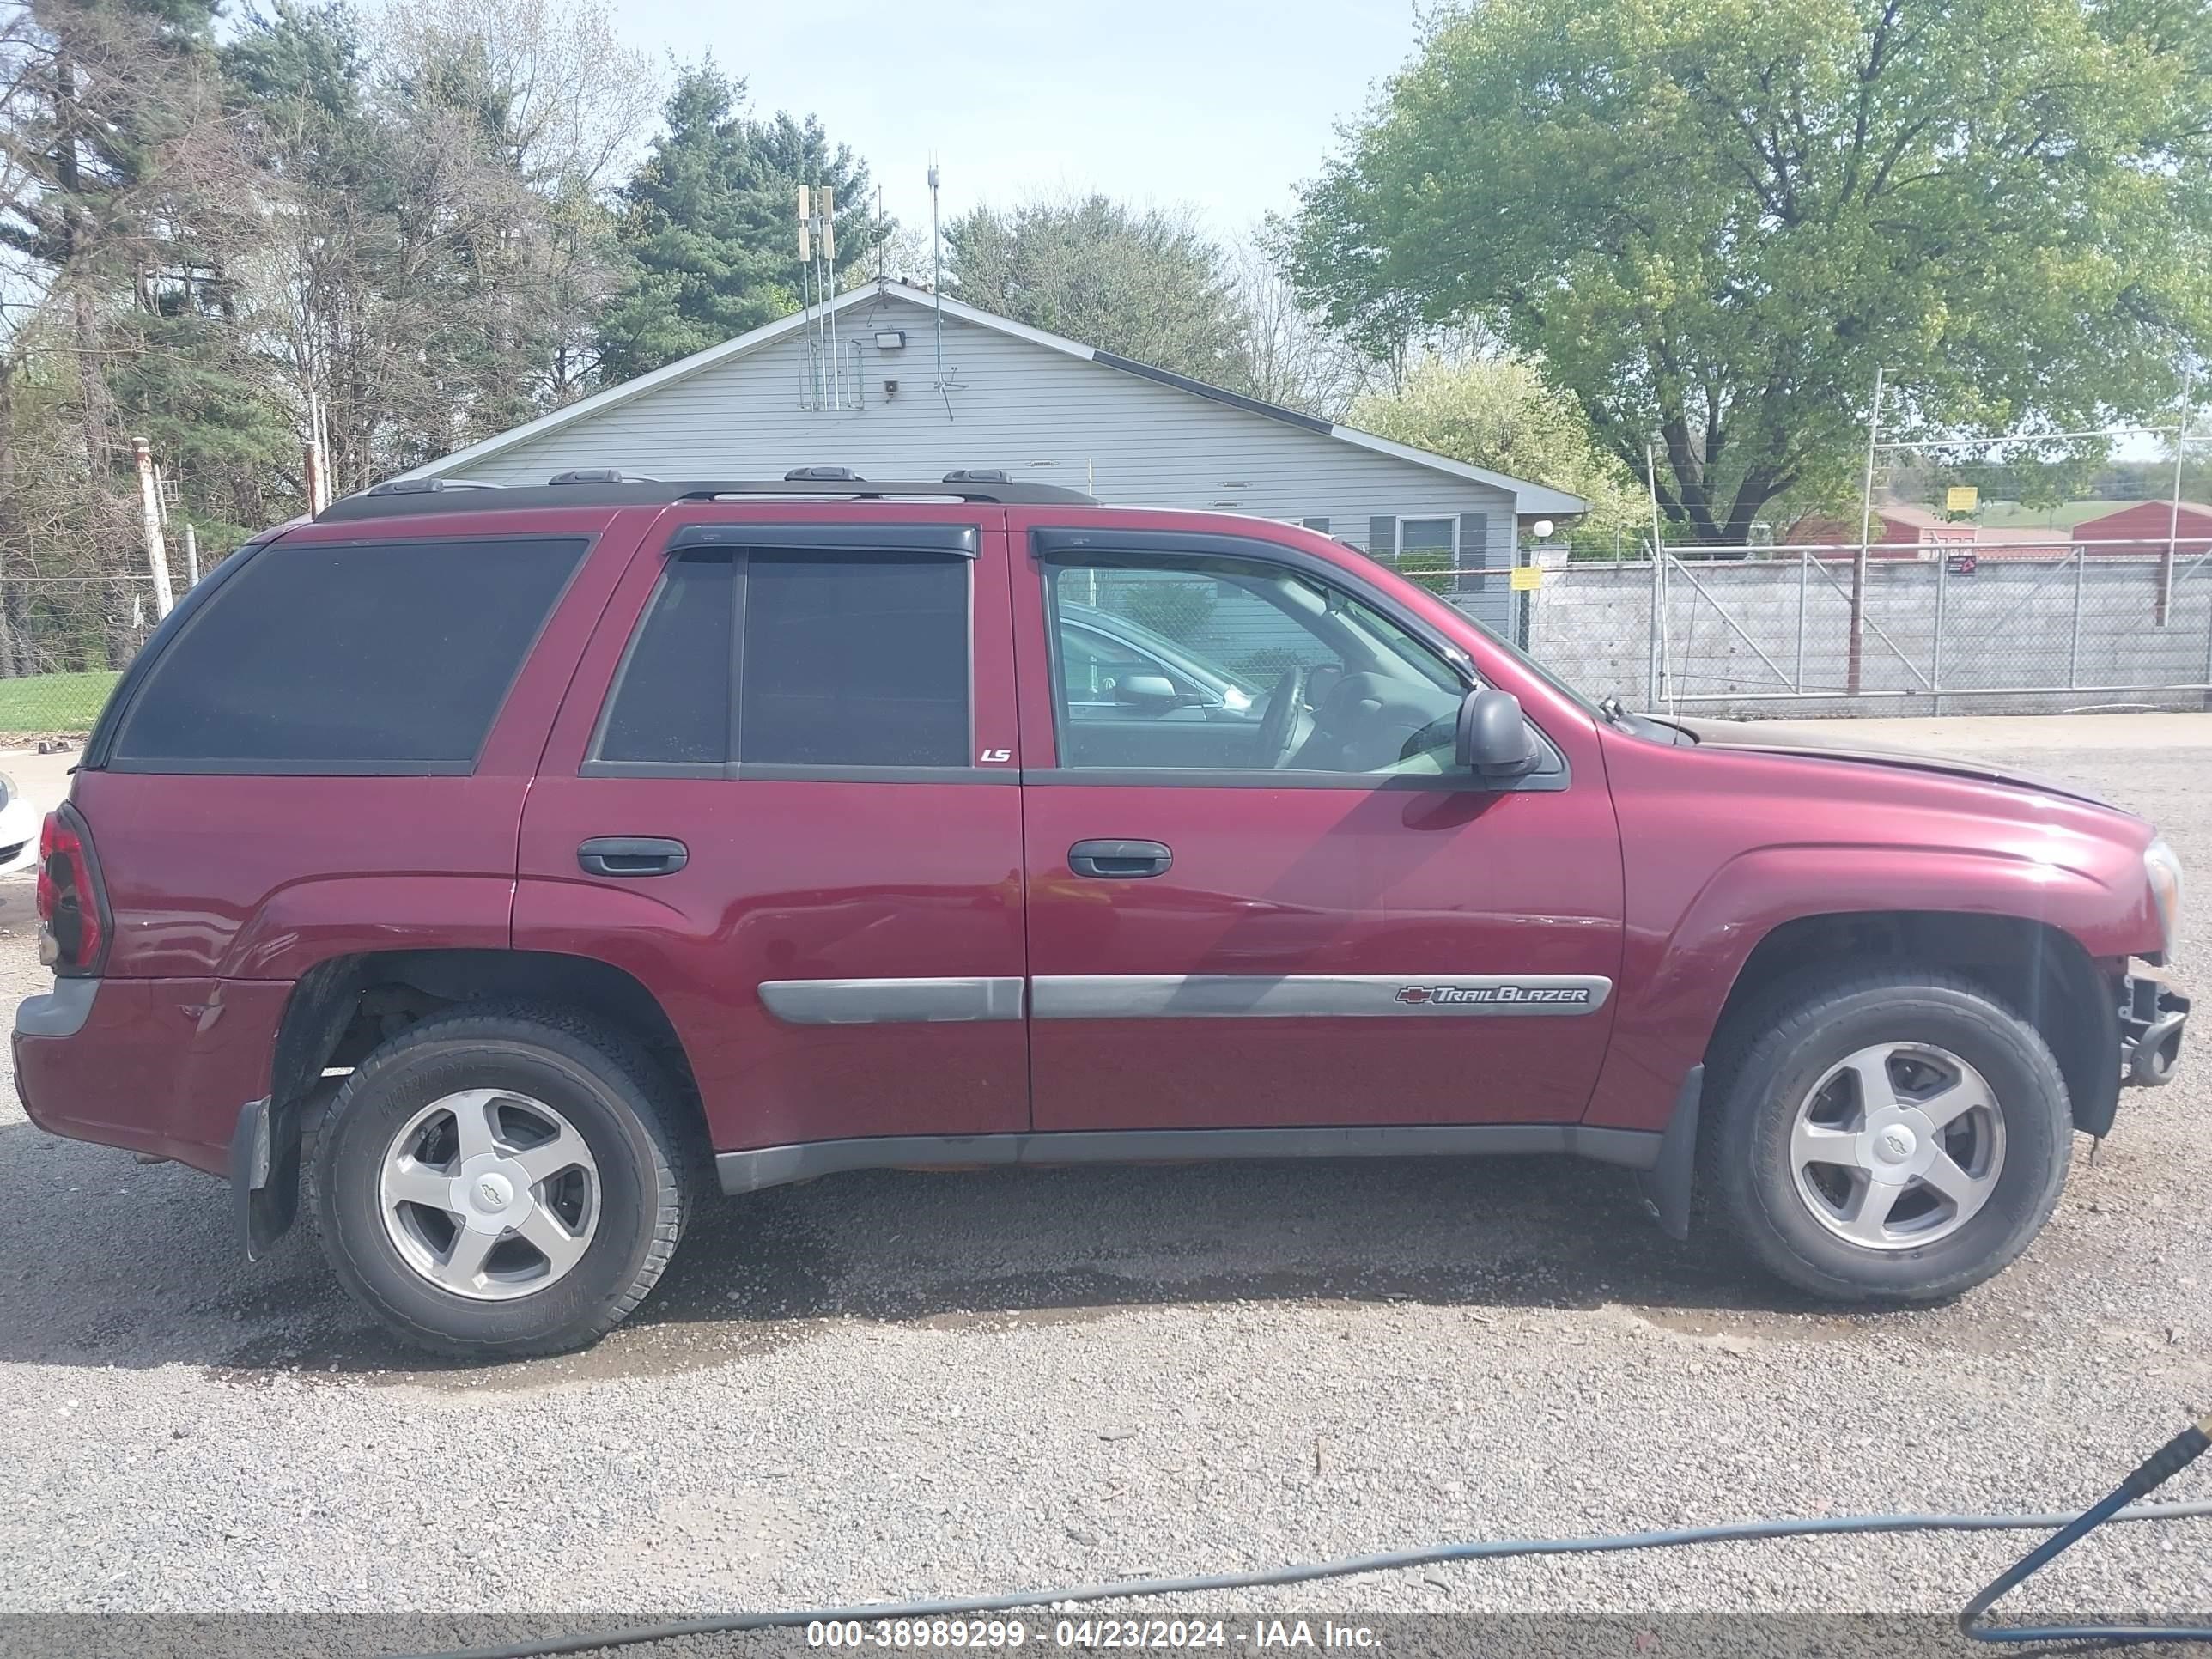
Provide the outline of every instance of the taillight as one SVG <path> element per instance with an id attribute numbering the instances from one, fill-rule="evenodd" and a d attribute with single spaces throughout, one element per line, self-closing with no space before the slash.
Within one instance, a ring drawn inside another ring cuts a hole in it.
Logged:
<path id="1" fill-rule="evenodd" d="M 98 973 L 107 942 L 105 906 L 82 819 L 66 804 L 46 817 L 41 830 L 36 907 L 41 921 L 40 959 L 60 975 L 85 975 Z"/>

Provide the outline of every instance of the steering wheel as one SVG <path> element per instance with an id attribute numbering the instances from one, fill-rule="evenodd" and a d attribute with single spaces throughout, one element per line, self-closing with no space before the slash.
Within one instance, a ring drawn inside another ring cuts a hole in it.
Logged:
<path id="1" fill-rule="evenodd" d="M 1256 741 L 1258 766 L 1273 770 L 1285 767 L 1297 744 L 1299 717 L 1304 709 L 1308 672 L 1303 666 L 1292 666 L 1282 674 L 1271 691 Z"/>

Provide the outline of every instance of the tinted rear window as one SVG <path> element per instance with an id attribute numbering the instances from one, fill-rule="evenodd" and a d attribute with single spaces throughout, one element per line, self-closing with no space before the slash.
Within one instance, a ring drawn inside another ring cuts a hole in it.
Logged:
<path id="1" fill-rule="evenodd" d="M 647 617 L 633 639 L 600 735 L 596 757 L 609 761 L 721 764 L 728 759 L 732 647 L 733 556 L 727 550 L 685 554 L 671 561 Z"/>
<path id="2" fill-rule="evenodd" d="M 899 554 L 841 553 L 835 556 L 755 552 L 749 557 L 738 708 L 738 760 L 767 764 L 957 767 L 967 764 L 969 730 L 969 566 L 965 560 Z"/>
<path id="3" fill-rule="evenodd" d="M 112 746 L 116 762 L 216 768 L 467 770 L 528 651 L 588 544 L 575 538 L 392 542 L 343 544 L 280 542 L 251 554 L 153 665 Z"/>

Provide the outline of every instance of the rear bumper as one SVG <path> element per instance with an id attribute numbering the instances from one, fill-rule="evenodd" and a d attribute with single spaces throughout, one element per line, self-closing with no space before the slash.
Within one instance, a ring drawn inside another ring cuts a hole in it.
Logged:
<path id="1" fill-rule="evenodd" d="M 2179 1060 L 2191 1000 L 2149 978 L 2132 977 L 2123 981 L 2119 1018 L 2124 1082 L 2131 1086 L 2160 1086 L 2171 1080 Z"/>
<path id="2" fill-rule="evenodd" d="M 211 1173 L 227 1174 L 241 1106 L 269 1094 L 275 1036 L 293 985 L 287 981 L 112 979 L 57 980 L 53 991 L 26 998 L 18 1008 L 12 1042 L 17 1090 L 31 1121 L 51 1133 L 168 1157 Z"/>

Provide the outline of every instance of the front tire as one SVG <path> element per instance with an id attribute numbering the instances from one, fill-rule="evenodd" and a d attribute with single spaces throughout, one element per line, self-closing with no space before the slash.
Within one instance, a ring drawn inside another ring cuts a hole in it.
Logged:
<path id="1" fill-rule="evenodd" d="M 1994 1275 L 2022 1252 L 2054 1212 L 2070 1160 L 2072 1130 L 2068 1091 L 2040 1034 L 1979 985 L 1939 971 L 1887 970 L 1797 986 L 1753 1018 L 1718 1058 L 1712 1085 L 1719 1097 L 1702 1134 L 1705 1178 L 1722 1224 L 1747 1255 L 1788 1283 L 1831 1300 L 1929 1302 L 1950 1297 Z"/>
<path id="2" fill-rule="evenodd" d="M 311 1173 L 311 1203 L 330 1262 L 346 1289 L 406 1343 L 454 1358 L 502 1360 L 568 1351 L 591 1343 L 629 1314 L 657 1282 L 678 1239 L 686 1213 L 684 1165 L 668 1105 L 675 1097 L 664 1071 L 625 1036 L 562 1011 L 517 1006 L 453 1010 L 423 1019 L 378 1048 L 341 1087 L 318 1139 Z"/>

